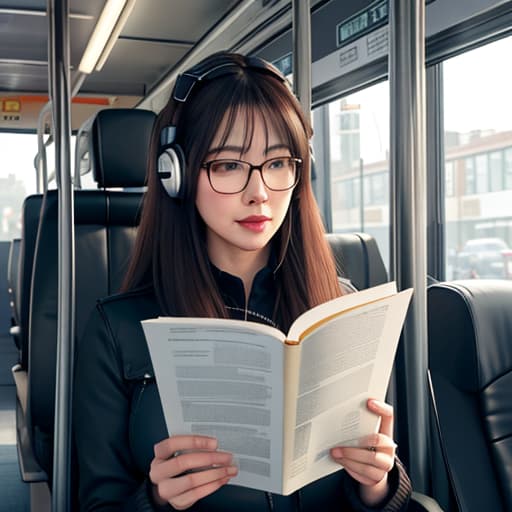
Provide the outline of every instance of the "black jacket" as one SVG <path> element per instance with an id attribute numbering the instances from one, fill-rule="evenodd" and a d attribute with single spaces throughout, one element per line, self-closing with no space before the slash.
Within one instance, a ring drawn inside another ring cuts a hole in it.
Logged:
<path id="1" fill-rule="evenodd" d="M 127 511 L 173 510 L 170 506 L 158 507 L 152 503 L 148 477 L 154 444 L 168 436 L 148 350 L 140 321 L 161 315 L 161 311 L 151 290 L 145 289 L 111 297 L 100 301 L 92 315 L 79 346 L 76 366 L 74 408 L 74 440 L 78 463 L 79 496 L 80 510 Z M 195 504 L 189 511 L 255 512 L 266 511 L 286 512 L 327 511 L 366 511 L 375 510 L 394 511 L 405 510 L 411 490 L 410 481 L 398 460 L 390 474 L 390 493 L 382 508 L 366 508 L 358 499 L 357 484 L 342 470 L 313 483 L 287 497 L 230 485 L 224 486 L 213 494 Z M 268 307 L 266 293 L 269 275 L 262 270 L 256 279 L 248 306 L 260 311 L 262 302 Z M 221 273 L 216 277 L 230 304 L 237 304 L 237 284 L 229 274 Z M 271 285 L 268 293 L 274 294 Z"/>

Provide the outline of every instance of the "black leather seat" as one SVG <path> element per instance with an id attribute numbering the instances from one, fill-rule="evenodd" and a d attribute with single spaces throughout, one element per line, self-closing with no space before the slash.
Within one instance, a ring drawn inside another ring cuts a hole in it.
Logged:
<path id="1" fill-rule="evenodd" d="M 144 186 L 149 140 L 155 116 L 151 111 L 118 109 L 101 111 L 88 123 L 88 133 L 94 178 L 101 190 L 82 190 L 74 192 L 75 238 L 75 337 L 79 338 L 97 299 L 112 294 L 119 289 L 132 250 L 139 218 L 142 192 L 112 191 L 106 188 L 139 187 Z M 34 258 L 29 324 L 28 398 L 26 419 L 31 420 L 27 428 L 36 460 L 51 478 L 53 442 L 58 300 L 58 191 L 49 191 L 44 197 Z"/>
<path id="2" fill-rule="evenodd" d="M 20 360 L 19 361 L 21 370 L 27 370 L 28 366 L 28 329 L 31 287 L 33 263 L 35 249 L 41 209 L 43 196 L 40 194 L 34 194 L 25 198 L 22 208 L 22 230 L 19 253 L 19 267 L 17 279 L 16 308 L 18 315 L 18 323 L 19 329 L 18 333 Z"/>
<path id="3" fill-rule="evenodd" d="M 16 345 L 19 350 L 19 325 L 19 313 L 17 308 L 16 299 L 18 292 L 17 288 L 18 284 L 19 264 L 19 256 L 21 240 L 20 238 L 15 238 L 10 242 L 9 249 L 7 267 L 7 282 L 9 299 L 10 313 L 10 321 L 11 327 L 10 331 L 13 336 Z"/>
<path id="4" fill-rule="evenodd" d="M 446 510 L 458 510 L 462 512 L 503 512 L 512 510 L 512 281 L 495 281 L 473 280 L 437 284 L 428 288 L 429 366 L 430 388 L 436 423 L 433 440 L 437 442 L 447 471 L 443 476 L 443 464 L 439 462 L 440 454 L 434 450 L 434 496 Z"/>
<path id="5" fill-rule="evenodd" d="M 333 251 L 336 261 L 339 275 L 349 279 L 358 290 L 364 289 L 384 283 L 388 281 L 387 272 L 381 256 L 375 239 L 369 235 L 364 233 L 346 233 L 342 234 L 327 234 L 326 237 Z"/>

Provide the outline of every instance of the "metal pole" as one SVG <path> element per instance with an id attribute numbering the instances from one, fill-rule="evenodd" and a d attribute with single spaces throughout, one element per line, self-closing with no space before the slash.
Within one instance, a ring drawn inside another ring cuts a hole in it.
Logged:
<path id="1" fill-rule="evenodd" d="M 312 112 L 312 116 L 314 117 L 315 135 L 313 139 L 313 147 L 317 168 L 323 169 L 321 173 L 316 172 L 316 179 L 313 183 L 315 195 L 319 206 L 320 206 L 326 232 L 333 232 L 333 219 L 332 208 L 331 185 L 330 160 L 330 137 L 329 114 L 329 105 L 323 105 Z"/>
<path id="2" fill-rule="evenodd" d="M 311 108 L 311 25 L 310 0 L 293 0 L 293 78 L 294 90 L 306 115 L 309 115 Z"/>
<path id="3" fill-rule="evenodd" d="M 71 96 L 74 97 L 79 93 L 80 89 L 88 75 L 79 71 L 73 76 L 73 78 L 71 84 Z"/>
<path id="4" fill-rule="evenodd" d="M 427 449 L 427 412 L 428 408 L 426 379 L 427 361 L 426 270 L 426 190 L 425 123 L 425 62 L 424 51 L 425 31 L 424 27 L 425 13 L 424 0 L 390 0 L 390 52 L 389 56 L 390 78 L 391 142 L 390 167 L 392 171 L 391 195 L 391 271 L 399 289 L 414 287 L 414 296 L 404 328 L 400 350 L 404 365 L 405 381 L 397 386 L 399 405 L 401 400 L 405 401 L 408 445 L 404 447 L 405 439 L 401 441 L 401 447 L 408 456 L 408 466 L 415 490 L 426 493 L 428 464 Z"/>
<path id="5" fill-rule="evenodd" d="M 38 149 L 38 157 L 36 160 L 37 164 L 36 171 L 36 189 L 37 193 L 46 192 L 48 183 L 48 181 L 46 151 L 46 146 L 48 145 L 48 141 L 52 140 L 52 135 L 50 134 L 48 139 L 45 143 L 44 137 L 46 122 L 49 113 L 51 115 L 52 106 L 50 100 L 41 110 L 39 115 L 37 131 Z"/>
<path id="6" fill-rule="evenodd" d="M 59 206 L 58 233 L 59 233 L 58 318 L 54 444 L 52 503 L 52 512 L 65 512 L 71 510 L 70 480 L 71 430 L 71 389 L 73 370 L 74 330 L 74 258 L 73 199 L 71 181 L 70 141 L 71 136 L 70 117 L 70 100 L 69 9 L 68 0 L 49 0 L 50 40 L 49 54 L 51 65 L 50 88 L 52 98 L 55 140 L 55 157 L 57 177 Z"/>
<path id="7" fill-rule="evenodd" d="M 365 229 L 364 222 L 365 215 L 364 192 L 364 163 L 363 158 L 359 158 L 359 170 L 360 192 L 359 202 L 360 206 L 360 229 L 362 233 Z"/>
<path id="8" fill-rule="evenodd" d="M 427 213 L 427 271 L 430 276 L 442 281 L 446 279 L 445 270 L 446 242 L 444 229 L 445 223 L 445 212 L 444 208 L 445 192 L 444 151 L 444 141 L 443 96 L 442 92 L 443 84 L 442 64 L 437 64 L 426 69 L 427 112 L 426 117 L 426 131 L 429 144 L 429 150 L 427 154 L 427 188 L 428 192 Z"/>

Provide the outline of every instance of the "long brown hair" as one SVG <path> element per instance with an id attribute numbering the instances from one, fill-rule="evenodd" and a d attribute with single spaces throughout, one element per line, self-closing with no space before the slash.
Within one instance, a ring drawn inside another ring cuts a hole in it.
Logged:
<path id="1" fill-rule="evenodd" d="M 288 212 L 284 221 L 273 240 L 279 266 L 276 275 L 278 293 L 276 311 L 282 328 L 287 329 L 293 320 L 307 309 L 340 295 L 334 259 L 324 236 L 324 230 L 310 182 L 309 140 L 312 134 L 311 124 L 303 113 L 297 100 L 284 81 L 247 64 L 246 58 L 237 54 L 218 53 L 202 62 L 214 66 L 216 61 L 232 60 L 237 65 L 234 72 L 196 84 L 186 102 L 180 103 L 171 98 L 156 120 L 151 141 L 146 194 L 134 252 L 123 286 L 124 291 L 151 284 L 164 314 L 175 315 L 217 317 L 228 317 L 219 289 L 210 268 L 205 240 L 205 226 L 196 209 L 195 202 L 198 177 L 202 163 L 223 120 L 227 120 L 220 144 L 226 141 L 234 120 L 241 116 L 245 116 L 244 151 L 250 147 L 256 117 L 264 120 L 267 137 L 271 127 L 284 143 L 288 144 L 292 155 L 303 159 L 300 179 L 294 190 Z M 170 125 L 176 126 L 176 141 L 182 148 L 187 161 L 184 176 L 184 191 L 182 199 L 170 199 L 159 181 L 156 166 L 161 130 Z"/>

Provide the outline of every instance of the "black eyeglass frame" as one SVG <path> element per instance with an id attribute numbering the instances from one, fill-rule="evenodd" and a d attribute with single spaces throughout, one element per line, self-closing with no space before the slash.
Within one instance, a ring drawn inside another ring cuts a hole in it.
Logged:
<path id="1" fill-rule="evenodd" d="M 217 159 L 205 162 L 201 166 L 201 168 L 206 170 L 209 182 L 212 189 L 219 194 L 227 195 L 231 195 L 240 193 L 246 189 L 248 185 L 254 170 L 259 170 L 262 181 L 266 188 L 272 191 L 279 192 L 289 190 L 293 188 L 298 184 L 301 174 L 302 166 L 303 162 L 302 158 L 296 157 L 288 157 L 274 157 L 264 161 L 259 165 L 254 165 L 245 161 L 234 159 Z M 210 174 L 211 165 L 220 162 L 235 162 L 247 165 L 249 166 L 249 170 L 245 184 L 241 189 L 233 192 L 225 192 L 219 191 L 213 186 Z M 295 179 L 292 185 L 285 188 L 280 188 L 278 189 L 270 187 L 266 182 L 263 173 L 263 167 L 269 162 L 276 160 L 286 160 L 284 159 L 295 162 Z"/>

